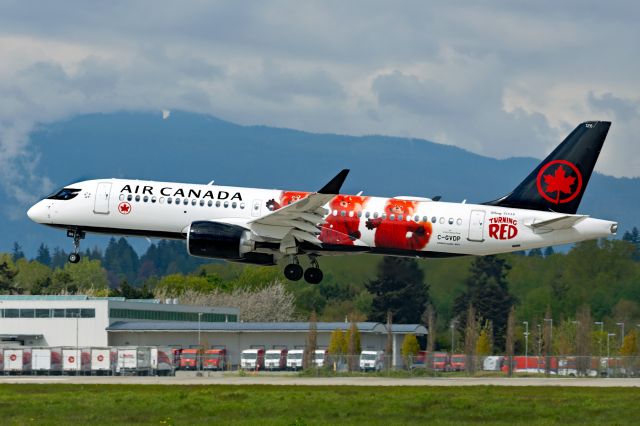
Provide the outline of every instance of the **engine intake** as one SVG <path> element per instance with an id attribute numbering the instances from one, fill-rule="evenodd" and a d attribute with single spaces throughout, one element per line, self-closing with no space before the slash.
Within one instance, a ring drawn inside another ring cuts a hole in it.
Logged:
<path id="1" fill-rule="evenodd" d="M 191 224 L 187 238 L 187 245 L 189 254 L 201 257 L 223 259 L 247 263 L 252 263 L 266 265 L 274 264 L 274 259 L 272 255 L 263 253 L 254 253 L 255 243 L 251 238 L 251 232 L 241 226 L 209 221 L 196 221 Z"/>

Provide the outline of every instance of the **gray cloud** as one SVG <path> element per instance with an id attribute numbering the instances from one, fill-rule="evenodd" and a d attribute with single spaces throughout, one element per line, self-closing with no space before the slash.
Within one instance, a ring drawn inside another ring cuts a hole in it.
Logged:
<path id="1" fill-rule="evenodd" d="M 597 168 L 615 176 L 639 176 L 640 145 L 634 142 L 639 130 L 640 58 L 634 54 L 640 33 L 635 17 L 640 8 L 636 3 L 585 1 L 517 3 L 508 1 L 466 2 L 298 2 L 279 1 L 240 3 L 230 1 L 163 3 L 145 0 L 90 3 L 74 0 L 65 3 L 6 1 L 0 3 L 0 156 L 4 190 L 26 203 L 32 186 L 42 185 L 28 141 L 28 133 L 36 125 L 83 113 L 121 110 L 177 108 L 214 115 L 244 124 L 266 124 L 315 131 L 355 134 L 383 134 L 426 138 L 498 157 L 547 154 L 580 120 L 611 119 L 615 122 Z M 26 186 L 18 179 L 28 174 Z"/>

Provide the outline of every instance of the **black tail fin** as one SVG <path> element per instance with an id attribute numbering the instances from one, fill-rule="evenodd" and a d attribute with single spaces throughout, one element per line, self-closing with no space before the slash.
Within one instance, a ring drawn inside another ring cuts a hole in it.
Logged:
<path id="1" fill-rule="evenodd" d="M 532 173 L 509 194 L 499 199 L 484 204 L 507 207 L 557 212 L 575 215 L 610 127 L 611 123 L 602 121 L 593 121 L 580 124 Z"/>

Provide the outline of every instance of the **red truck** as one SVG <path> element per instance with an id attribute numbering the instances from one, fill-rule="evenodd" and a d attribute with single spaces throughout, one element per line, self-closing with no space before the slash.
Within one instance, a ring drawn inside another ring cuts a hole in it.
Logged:
<path id="1" fill-rule="evenodd" d="M 450 360 L 450 367 L 451 371 L 464 371 L 466 368 L 466 355 L 462 354 L 452 354 Z"/>
<path id="2" fill-rule="evenodd" d="M 226 349 L 222 348 L 217 349 L 209 349 L 204 352 L 203 361 L 203 369 L 210 370 L 225 370 L 227 363 L 227 354 Z"/>
<path id="3" fill-rule="evenodd" d="M 201 353 L 202 353 L 200 349 L 182 349 L 180 356 L 180 369 L 189 370 L 198 370 L 200 365 L 201 359 Z"/>
<path id="4" fill-rule="evenodd" d="M 546 364 L 545 357 L 531 356 L 513 356 L 511 359 L 512 371 L 515 373 L 545 373 Z M 550 372 L 557 373 L 558 369 L 558 357 L 550 357 L 549 362 L 549 366 Z M 505 357 L 504 363 L 501 369 L 503 372 L 508 373 L 509 369 L 509 361 L 507 357 Z"/>

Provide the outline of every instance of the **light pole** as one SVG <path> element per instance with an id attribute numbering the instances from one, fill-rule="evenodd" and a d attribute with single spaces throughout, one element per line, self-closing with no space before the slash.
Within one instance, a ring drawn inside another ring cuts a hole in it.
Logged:
<path id="1" fill-rule="evenodd" d="M 202 360 L 202 356 L 201 337 L 201 320 L 202 314 L 200 311 L 198 314 L 198 350 L 197 355 L 198 353 L 198 357 L 196 360 L 198 368 L 198 371 L 200 371 L 200 368 Z"/>
<path id="2" fill-rule="evenodd" d="M 603 327 L 604 323 L 602 321 L 598 321 L 593 323 L 596 325 L 599 325 L 600 327 L 600 334 L 599 339 L 598 339 L 600 343 L 599 354 L 600 358 L 602 355 L 602 336 L 604 332 Z"/>
<path id="3" fill-rule="evenodd" d="M 454 319 L 451 323 L 450 325 L 451 333 L 451 354 L 455 353 L 454 352 L 455 347 L 454 344 L 455 343 L 454 339 L 455 325 L 456 325 L 458 321 Z"/>
<path id="4" fill-rule="evenodd" d="M 547 355 L 552 355 L 553 339 L 553 319 L 551 318 L 549 319 L 545 318 L 544 321 L 550 323 L 550 348 L 548 348 L 546 349 L 547 353 Z"/>
<path id="5" fill-rule="evenodd" d="M 625 338 L 624 331 L 624 322 L 620 322 L 615 324 L 621 327 L 621 340 L 620 347 L 622 347 L 624 343 L 624 336 Z"/>
<path id="6" fill-rule="evenodd" d="M 528 327 L 529 324 L 528 321 L 524 321 L 523 324 L 525 327 L 524 338 L 525 336 L 525 360 L 526 368 L 528 368 L 528 358 L 527 360 L 528 354 L 528 338 L 529 334 Z"/>
<path id="7" fill-rule="evenodd" d="M 607 371 L 606 372 L 608 378 L 609 376 L 609 365 L 610 351 L 609 338 L 615 336 L 615 333 L 608 333 L 607 336 L 607 350 L 606 367 Z"/>

